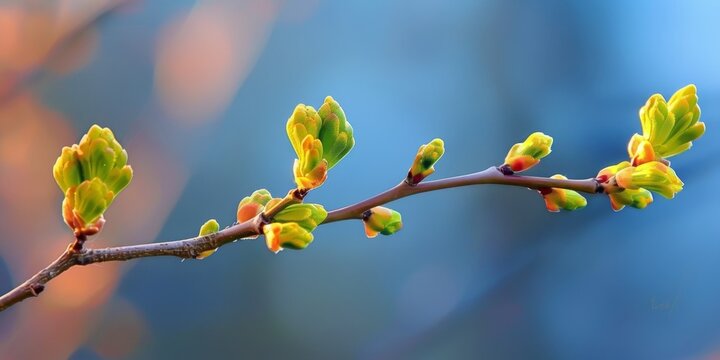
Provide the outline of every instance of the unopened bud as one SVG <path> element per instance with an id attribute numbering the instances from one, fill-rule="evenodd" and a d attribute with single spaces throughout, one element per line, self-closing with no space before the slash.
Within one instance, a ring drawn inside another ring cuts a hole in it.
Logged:
<path id="1" fill-rule="evenodd" d="M 292 222 L 296 223 L 308 231 L 314 230 L 318 225 L 324 221 L 327 216 L 327 212 L 324 207 L 318 204 L 292 204 L 282 210 L 273 217 L 273 222 L 286 223 Z"/>
<path id="2" fill-rule="evenodd" d="M 328 163 L 328 169 L 332 168 L 351 150 L 354 145 L 353 129 L 347 119 L 343 110 L 338 103 L 332 97 L 328 96 L 317 112 L 322 120 L 322 126 L 319 133 L 319 138 L 323 145 L 324 157 Z"/>
<path id="3" fill-rule="evenodd" d="M 681 191 L 683 187 L 683 183 L 677 176 L 674 170 L 670 167 L 658 161 L 653 161 L 634 167 L 628 167 L 621 170 L 615 175 L 616 182 L 621 187 L 627 189 L 638 189 L 643 188 L 657 193 L 669 199 L 673 198 L 675 194 Z"/>
<path id="4" fill-rule="evenodd" d="M 571 211 L 583 208 L 587 205 L 587 200 L 581 195 L 578 192 L 571 190 L 559 188 L 552 188 L 540 191 L 541 194 L 545 202 L 547 210 L 553 212 L 559 212 L 560 210 Z M 567 180 L 565 176 L 557 174 L 550 177 L 554 179 L 560 179 Z"/>
<path id="5" fill-rule="evenodd" d="M 214 219 L 210 219 L 201 226 L 198 236 L 205 236 L 219 231 L 219 223 Z M 201 252 L 195 259 L 203 259 L 213 254 L 217 251 L 217 248 Z"/>
<path id="6" fill-rule="evenodd" d="M 509 151 L 505 159 L 505 165 L 515 172 L 520 172 L 531 168 L 536 165 L 539 161 L 550 153 L 551 153 L 551 147 L 553 142 L 553 138 L 540 132 L 535 132 L 529 136 L 524 142 L 513 145 Z"/>
<path id="7" fill-rule="evenodd" d="M 420 183 L 425 178 L 435 171 L 434 165 L 443 155 L 445 151 L 443 139 L 435 138 L 430 143 L 420 146 L 408 173 L 406 182 L 412 185 Z"/>
<path id="8" fill-rule="evenodd" d="M 363 218 L 365 228 L 365 232 L 368 238 L 373 238 L 380 234 L 387 235 L 391 235 L 402 229 L 402 223 L 401 214 L 394 210 L 379 206 L 368 210 Z"/>
<path id="9" fill-rule="evenodd" d="M 299 250 L 298 249 L 305 249 L 313 240 L 313 235 L 302 227 L 296 223 L 271 223 L 263 227 L 263 232 L 266 238 L 266 244 L 269 250 L 276 253 L 286 248 Z"/>

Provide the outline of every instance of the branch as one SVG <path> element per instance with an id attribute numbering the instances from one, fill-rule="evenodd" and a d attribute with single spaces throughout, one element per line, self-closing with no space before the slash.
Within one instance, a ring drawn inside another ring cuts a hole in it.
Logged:
<path id="1" fill-rule="evenodd" d="M 38 296 L 44 289 L 45 284 L 73 266 L 112 261 L 125 261 L 143 257 L 166 256 L 175 256 L 181 258 L 194 258 L 204 251 L 214 249 L 239 239 L 259 234 L 263 219 L 259 216 L 246 222 L 232 226 L 213 234 L 187 239 L 174 241 L 97 249 L 75 249 L 72 243 L 61 256 L 35 275 L 11 291 L 0 297 L 0 312 L 15 304 L 30 297 Z"/>
<path id="2" fill-rule="evenodd" d="M 438 190 L 472 185 L 491 184 L 518 186 L 538 190 L 544 188 L 562 188 L 592 194 L 604 192 L 604 187 L 593 178 L 584 180 L 567 180 L 539 177 L 512 175 L 504 175 L 497 167 L 491 167 L 483 171 L 465 175 L 426 182 L 415 185 L 410 185 L 404 181 L 392 188 L 375 196 L 358 203 L 329 212 L 327 217 L 323 224 L 348 219 L 361 219 L 364 212 L 370 209 L 411 195 Z"/>
<path id="3" fill-rule="evenodd" d="M 211 250 L 240 239 L 245 240 L 249 237 L 262 234 L 262 226 L 271 220 L 272 216 L 291 204 L 300 202 L 303 195 L 292 189 L 283 200 L 274 207 L 250 220 L 229 227 L 209 235 L 174 241 L 97 249 L 76 249 L 71 244 L 61 256 L 35 275 L 0 298 L 0 312 L 28 298 L 38 296 L 44 289 L 45 285 L 54 278 L 74 266 L 113 261 L 125 261 L 139 258 L 161 256 L 173 256 L 185 259 L 195 258 L 204 251 Z M 594 194 L 604 192 L 604 188 L 595 179 L 577 180 L 567 180 L 539 177 L 512 175 L 504 175 L 497 167 L 490 167 L 484 171 L 412 185 L 404 181 L 396 186 L 364 201 L 329 212 L 323 224 L 350 219 L 362 219 L 362 213 L 374 207 L 409 196 L 425 192 L 472 185 L 493 184 L 516 186 L 539 190 L 545 188 L 561 188 Z"/>

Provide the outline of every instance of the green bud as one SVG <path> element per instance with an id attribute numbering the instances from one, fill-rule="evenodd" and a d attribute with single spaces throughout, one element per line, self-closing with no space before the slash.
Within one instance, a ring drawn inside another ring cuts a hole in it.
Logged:
<path id="1" fill-rule="evenodd" d="M 524 142 L 514 144 L 509 151 L 505 159 L 505 165 L 515 172 L 519 172 L 524 171 L 538 164 L 540 160 L 552 152 L 551 147 L 553 142 L 553 138 L 540 132 L 535 132 L 528 136 L 528 137 Z"/>
<path id="2" fill-rule="evenodd" d="M 675 123 L 675 118 L 674 114 L 669 112 L 664 97 L 660 94 L 653 94 L 648 100 L 645 105 L 639 110 L 639 115 L 644 136 L 655 146 L 664 143 L 672 130 Z"/>
<path id="3" fill-rule="evenodd" d="M 214 219 L 210 219 L 201 226 L 198 236 L 205 236 L 219 231 L 219 223 Z M 217 248 L 201 252 L 196 258 L 199 259 L 203 259 L 211 255 L 217 251 Z"/>
<path id="4" fill-rule="evenodd" d="M 79 144 L 68 147 L 64 147 L 53 168 L 53 174 L 61 190 L 65 193 L 70 187 L 79 185 L 83 181 L 98 178 L 104 182 L 116 195 L 128 185 L 132 177 L 132 169 L 127 164 L 127 153 L 117 141 L 109 128 L 101 128 L 94 124 L 82 138 Z"/>
<path id="5" fill-rule="evenodd" d="M 692 146 L 692 142 L 702 136 L 705 131 L 705 124 L 699 121 L 701 113 L 698 103 L 697 88 L 691 84 L 675 92 L 667 103 L 661 94 L 653 94 L 640 110 L 639 115 L 643 131 L 643 137 L 652 144 L 655 153 L 663 158 L 668 158 L 684 152 Z"/>
<path id="6" fill-rule="evenodd" d="M 198 236 L 205 236 L 219 231 L 219 223 L 214 219 L 210 219 L 202 225 L 198 234 Z"/>
<path id="7" fill-rule="evenodd" d="M 363 219 L 366 236 L 369 238 L 375 238 L 379 233 L 385 235 L 391 235 L 402 229 L 402 223 L 401 214 L 394 210 L 379 206 L 369 210 L 364 214 Z"/>
<path id="8" fill-rule="evenodd" d="M 101 128 L 97 125 L 93 125 L 83 137 L 77 147 L 77 156 L 81 165 L 83 179 L 87 180 L 97 177 L 106 182 L 107 181 L 112 169 L 121 169 L 126 165 L 127 159 L 127 153 L 117 141 L 109 128 Z"/>
<path id="9" fill-rule="evenodd" d="M 121 168 L 115 168 L 111 170 L 105 182 L 110 190 L 113 191 L 116 195 L 120 193 L 129 184 L 132 179 L 133 175 L 133 171 L 130 166 L 126 165 Z"/>
<path id="10" fill-rule="evenodd" d="M 113 194 L 100 179 L 96 179 L 83 181 L 79 186 L 68 188 L 63 204 L 63 217 L 66 223 L 76 234 L 91 235 L 97 233 L 101 229 L 104 222 L 102 215 L 113 200 Z"/>
<path id="11" fill-rule="evenodd" d="M 553 212 L 559 212 L 560 210 L 571 211 L 577 210 L 583 208 L 587 205 L 587 200 L 581 195 L 578 192 L 571 190 L 559 188 L 550 188 L 552 189 L 542 190 L 540 192 L 545 202 L 547 210 Z M 550 177 L 554 179 L 561 179 L 566 180 L 567 178 L 559 173 Z"/>
<path id="12" fill-rule="evenodd" d="M 420 146 L 413 162 L 409 170 L 406 181 L 412 185 L 420 183 L 425 178 L 435 171 L 434 165 L 443 155 L 445 150 L 443 140 L 436 138 L 431 141 L 430 143 Z"/>
<path id="13" fill-rule="evenodd" d="M 255 191 L 248 197 L 243 198 L 240 202 L 240 206 L 250 203 L 256 203 L 260 205 L 265 206 L 272 198 L 271 194 L 268 190 L 264 189 L 259 189 Z"/>
<path id="14" fill-rule="evenodd" d="M 94 124 L 81 139 L 79 143 L 72 146 L 63 148 L 61 154 L 53 166 L 53 175 L 58 185 L 65 195 L 63 203 L 63 216 L 67 224 L 78 234 L 91 235 L 99 231 L 104 221 L 102 216 L 104 212 L 117 195 L 129 184 L 133 175 L 132 169 L 127 163 L 127 153 L 117 141 L 109 128 L 102 128 Z"/>
<path id="15" fill-rule="evenodd" d="M 76 154 L 76 150 L 77 146 L 76 145 L 72 147 L 63 147 L 60 157 L 56 161 L 53 167 L 53 175 L 58 185 L 64 194 L 70 187 L 78 186 L 82 180 L 79 163 Z"/>
<path id="16" fill-rule="evenodd" d="M 292 222 L 296 223 L 308 231 L 313 231 L 318 225 L 324 221 L 327 216 L 327 212 L 324 207 L 318 204 L 291 204 L 274 216 L 273 221 L 280 223 L 287 223 Z"/>
<path id="17" fill-rule="evenodd" d="M 125 151 L 116 139 L 111 129 L 107 128 L 102 128 L 95 123 L 81 139 L 79 146 L 81 147 L 85 144 L 90 143 L 96 139 L 103 139 L 111 149 L 111 150 L 116 156 L 116 162 L 115 166 L 119 168 L 127 164 L 127 155 Z"/>
<path id="18" fill-rule="evenodd" d="M 644 209 L 654 200 L 651 192 L 642 188 L 636 189 L 625 189 L 619 192 L 608 194 L 611 202 L 611 205 L 614 211 L 620 211 L 626 206 L 628 206 L 639 209 Z"/>
<path id="19" fill-rule="evenodd" d="M 293 170 L 295 179 L 298 189 L 307 191 L 321 186 L 327 178 L 328 163 L 323 157 L 323 147 L 321 141 L 312 137 L 311 135 L 307 135 L 302 143 L 302 155 L 294 163 Z"/>
<path id="20" fill-rule="evenodd" d="M 301 104 L 297 106 L 286 124 L 286 130 L 291 144 L 297 155 L 293 168 L 294 177 L 298 189 L 306 191 L 319 187 L 326 179 L 328 170 L 337 164 L 351 149 L 354 145 L 353 131 L 341 107 L 333 98 L 328 96 L 318 111 L 311 107 Z"/>
<path id="21" fill-rule="evenodd" d="M 286 128 L 289 139 L 298 157 L 301 158 L 303 154 L 303 150 L 302 143 L 306 136 L 309 135 L 316 139 L 319 137 L 320 129 L 322 125 L 322 121 L 315 109 L 311 106 L 307 106 L 303 104 L 299 104 L 296 108 L 286 124 Z"/>
<path id="22" fill-rule="evenodd" d="M 308 231 L 296 223 L 291 222 L 289 223 L 273 223 L 263 226 L 263 232 L 266 238 L 266 244 L 269 250 L 276 253 L 286 248 L 298 250 L 306 248 L 313 240 L 313 236 L 311 232 Z"/>
<path id="23" fill-rule="evenodd" d="M 83 176 L 85 179 L 98 178 L 105 180 L 114 164 L 115 158 L 115 154 L 107 142 L 103 139 L 95 139 L 90 141 L 85 149 L 83 149 L 82 145 L 87 145 L 81 142 L 80 146 L 79 158 L 81 162 L 83 172 Z"/>
<path id="24" fill-rule="evenodd" d="M 104 182 L 97 178 L 85 181 L 78 186 L 75 195 L 74 209 L 76 214 L 82 219 L 85 224 L 93 223 L 104 213 L 114 198 L 113 192 L 108 189 Z"/>
<path id="25" fill-rule="evenodd" d="M 663 145 L 659 147 L 664 157 L 671 157 L 681 153 L 691 148 L 693 143 L 691 142 L 702 136 L 706 130 L 704 122 L 698 122 L 684 130 L 677 133 Z"/>
<path id="26" fill-rule="evenodd" d="M 678 177 L 673 169 L 666 165 L 658 161 L 653 161 L 634 167 L 627 167 L 617 172 L 615 178 L 618 186 L 622 188 L 636 190 L 642 188 L 658 193 L 669 199 L 673 198 L 676 193 L 681 191 L 684 184 Z"/>
<path id="27" fill-rule="evenodd" d="M 631 189 L 618 188 L 621 190 L 617 192 L 612 192 L 608 194 L 611 204 L 611 206 L 614 211 L 621 211 L 625 206 L 629 206 L 640 209 L 643 209 L 653 202 L 653 197 L 650 191 L 643 188 Z M 615 177 L 617 173 L 626 168 L 632 168 L 631 162 L 624 161 L 623 162 L 601 169 L 596 178 L 598 182 L 606 184 L 616 180 Z M 648 142 L 641 137 L 640 142 Z M 631 147 L 629 149 L 630 154 L 634 152 Z M 636 134 L 638 138 L 641 135 Z"/>
<path id="28" fill-rule="evenodd" d="M 349 122 L 347 121 L 345 113 L 338 103 L 332 97 L 328 96 L 318 111 L 319 115 L 322 120 L 322 126 L 319 133 L 319 138 L 323 145 L 324 157 L 328 163 L 328 169 L 333 167 L 353 148 L 354 144 L 353 130 Z"/>

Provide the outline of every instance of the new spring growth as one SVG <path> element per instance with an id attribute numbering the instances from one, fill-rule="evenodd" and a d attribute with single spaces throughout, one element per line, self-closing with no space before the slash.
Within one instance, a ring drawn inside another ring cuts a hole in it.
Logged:
<path id="1" fill-rule="evenodd" d="M 198 236 L 205 236 L 219 231 L 219 223 L 214 219 L 210 219 L 201 226 Z M 195 259 L 203 259 L 213 254 L 217 251 L 217 248 L 201 252 Z"/>
<path id="2" fill-rule="evenodd" d="M 313 240 L 313 235 L 297 223 L 292 222 L 288 223 L 273 223 L 263 226 L 263 232 L 266 238 L 266 244 L 269 250 L 276 253 L 286 248 L 293 249 L 305 249 Z"/>
<path id="3" fill-rule="evenodd" d="M 99 178 L 92 178 L 94 179 L 84 181 L 79 185 L 68 188 L 62 204 L 63 217 L 67 225 L 74 231 L 75 235 L 92 235 L 101 231 L 105 221 L 103 215 L 113 198 L 113 194 Z"/>
<path id="4" fill-rule="evenodd" d="M 378 234 L 391 235 L 402 229 L 402 221 L 401 214 L 394 210 L 384 207 L 378 206 L 366 211 L 363 215 L 363 221 L 365 229 L 365 232 L 368 238 L 375 238 Z"/>
<path id="5" fill-rule="evenodd" d="M 274 216 L 272 220 L 272 223 L 263 227 L 263 232 L 266 237 L 266 243 L 269 250 L 276 253 L 284 248 L 297 249 L 303 249 L 309 245 L 313 239 L 312 231 L 321 223 L 326 219 L 327 213 L 323 206 L 316 204 L 293 204 L 288 206 Z M 278 198 L 275 198 L 267 203 L 266 207 L 271 207 L 277 202 L 282 200 Z"/>
<path id="6" fill-rule="evenodd" d="M 587 200 L 576 191 L 558 188 L 544 188 L 539 191 L 545 202 L 547 210 L 551 212 L 559 212 L 560 210 L 571 211 L 583 208 L 587 205 Z M 554 179 L 561 179 L 565 180 L 568 178 L 560 174 L 557 174 L 550 177 Z"/>
<path id="7" fill-rule="evenodd" d="M 116 139 L 110 128 L 102 128 L 94 124 L 81 139 L 79 143 L 69 147 L 64 147 L 53 168 L 53 175 L 58 185 L 65 195 L 63 202 L 63 217 L 66 223 L 74 232 L 76 236 L 86 236 L 95 234 L 101 230 L 104 223 L 104 213 L 115 198 L 130 182 L 133 174 L 132 169 L 127 163 L 127 153 Z"/>
<path id="8" fill-rule="evenodd" d="M 626 205 L 634 208 L 643 209 L 653 202 L 653 197 L 651 192 L 643 188 L 638 188 L 636 189 L 622 189 L 618 192 L 613 192 L 608 194 L 613 211 L 621 211 Z M 596 178 L 601 184 L 607 182 L 611 179 L 621 170 L 632 166 L 629 161 L 624 161 L 615 165 L 609 166 L 601 170 L 598 174 Z"/>
<path id="9" fill-rule="evenodd" d="M 323 146 L 321 141 L 308 135 L 304 139 L 302 143 L 302 152 L 294 162 L 293 168 L 294 178 L 298 189 L 302 191 L 308 191 L 322 185 L 327 178 L 328 162 L 323 157 Z"/>
<path id="10" fill-rule="evenodd" d="M 284 223 L 288 223 L 292 222 L 296 223 L 306 230 L 311 232 L 321 223 L 324 221 L 327 216 L 327 212 L 324 207 L 318 204 L 291 204 L 273 217 L 273 222 Z"/>
<path id="11" fill-rule="evenodd" d="M 308 191 L 322 185 L 327 177 L 327 171 L 334 166 L 351 150 L 354 145 L 353 129 L 347 120 L 344 112 L 340 106 L 332 97 L 327 96 L 318 113 L 313 107 L 302 104 L 298 105 L 286 124 L 286 128 L 289 139 L 297 155 L 293 168 L 294 177 L 298 189 L 302 191 Z"/>
<path id="12" fill-rule="evenodd" d="M 651 143 L 642 136 L 638 134 L 634 134 L 631 138 L 628 144 L 628 152 L 631 162 L 629 163 L 633 166 L 637 166 L 652 161 L 666 161 L 660 157 L 658 157 Z"/>
<path id="13" fill-rule="evenodd" d="M 272 198 L 270 192 L 265 189 L 260 189 L 255 191 L 249 196 L 244 198 L 239 202 L 236 215 L 237 222 L 242 223 L 253 218 L 264 211 L 266 205 Z M 257 235 L 248 237 L 248 239 L 254 239 L 258 237 Z"/>
<path id="14" fill-rule="evenodd" d="M 674 93 L 667 103 L 661 94 L 653 94 L 640 110 L 639 114 L 643 135 L 636 134 L 631 138 L 628 148 L 629 155 L 632 160 L 632 165 L 636 166 L 646 162 L 665 159 L 681 153 L 687 150 L 692 146 L 692 142 L 702 136 L 705 131 L 705 124 L 699 121 L 701 113 L 698 103 L 697 88 L 691 84 Z"/>
<path id="15" fill-rule="evenodd" d="M 266 238 L 267 245 L 270 250 L 276 253 L 284 248 L 301 249 L 306 247 L 313 239 L 311 232 L 327 218 L 327 211 L 320 204 L 291 204 L 279 212 L 271 219 L 272 223 L 263 226 L 262 230 Z M 249 196 L 242 199 L 238 205 L 237 216 L 238 223 L 242 223 L 253 218 L 282 201 L 280 198 L 272 198 L 270 192 L 265 189 L 258 189 Z M 282 228 L 285 224 L 293 224 L 299 226 L 305 233 L 292 227 Z M 252 240 L 258 236 L 247 237 Z"/>
<path id="16" fill-rule="evenodd" d="M 308 191 L 323 185 L 329 171 L 354 147 L 353 130 L 339 104 L 328 96 L 317 112 L 312 106 L 298 105 L 286 124 L 288 137 L 297 156 L 293 168 L 297 187 L 290 190 L 284 198 L 273 198 L 267 190 L 261 188 L 240 201 L 237 210 L 237 222 L 227 232 L 219 230 L 219 223 L 213 219 L 206 222 L 200 229 L 198 238 L 129 247 L 117 247 L 81 252 L 86 236 L 99 232 L 104 224 L 104 212 L 132 179 L 132 169 L 127 164 L 127 154 L 110 130 L 93 125 L 78 144 L 63 149 L 53 168 L 53 175 L 65 197 L 63 201 L 63 218 L 76 235 L 76 239 L 64 254 L 46 268 L 0 298 L 0 311 L 26 298 L 37 295 L 43 284 L 72 266 L 151 256 L 171 255 L 204 258 L 214 253 L 217 249 L 206 249 L 246 236 L 260 233 L 265 236 L 268 249 L 276 253 L 285 248 L 303 249 L 313 241 L 313 231 L 320 223 L 362 218 L 367 237 L 393 234 L 402 228 L 401 213 L 378 205 L 419 193 L 474 184 L 502 184 L 537 189 L 543 197 L 547 209 L 551 211 L 574 210 L 585 207 L 588 201 L 576 191 L 608 194 L 613 209 L 617 211 L 625 207 L 646 208 L 653 200 L 653 191 L 670 199 L 684 187 L 666 159 L 686 151 L 705 132 L 705 125 L 701 121 L 695 85 L 690 85 L 678 91 L 667 101 L 659 94 L 653 95 L 639 111 L 642 133 L 632 136 L 627 147 L 629 160 L 601 169 L 596 178 L 570 181 L 560 174 L 548 178 L 511 175 L 531 168 L 551 152 L 552 138 L 540 132 L 533 133 L 524 141 L 511 147 L 503 165 L 467 175 L 447 178 L 430 183 L 418 184 L 434 171 L 434 165 L 444 154 L 443 140 L 435 139 L 419 148 L 404 182 L 373 197 L 328 213 L 321 205 L 302 203 Z"/>
<path id="17" fill-rule="evenodd" d="M 347 121 L 345 113 L 338 103 L 332 97 L 327 96 L 318 111 L 320 117 L 322 121 L 322 126 L 319 133 L 319 138 L 323 144 L 324 158 L 328 163 L 328 169 L 333 168 L 353 147 L 355 143 L 353 135 L 353 130 L 349 122 Z"/>
<path id="18" fill-rule="evenodd" d="M 671 200 L 676 193 L 681 191 L 683 187 L 683 183 L 678 177 L 673 169 L 666 165 L 658 161 L 653 161 L 634 167 L 630 166 L 619 170 L 615 176 L 615 179 L 619 187 L 626 189 L 639 189 L 643 188 L 657 193 Z"/>
<path id="19" fill-rule="evenodd" d="M 445 151 L 443 140 L 436 138 L 429 143 L 420 146 L 407 175 L 406 182 L 410 185 L 415 185 L 419 183 L 424 179 L 435 171 L 434 165 L 443 155 Z"/>
<path id="20" fill-rule="evenodd" d="M 653 202 L 652 192 L 658 193 L 667 198 L 673 198 L 676 193 L 682 190 L 683 184 L 666 159 L 679 154 L 689 149 L 694 141 L 705 133 L 705 124 L 699 121 L 700 117 L 696 87 L 691 84 L 677 91 L 667 103 L 661 94 L 653 94 L 640 109 L 639 114 L 643 134 L 634 134 L 629 141 L 627 149 L 630 160 L 602 169 L 595 178 L 604 187 L 610 198 L 612 208 L 617 211 L 628 206 L 643 209 Z"/>
<path id="21" fill-rule="evenodd" d="M 524 142 L 514 144 L 506 155 L 504 167 L 510 168 L 513 172 L 520 172 L 529 169 L 538 164 L 541 159 L 551 153 L 551 147 L 553 142 L 553 138 L 540 132 L 534 132 Z"/>

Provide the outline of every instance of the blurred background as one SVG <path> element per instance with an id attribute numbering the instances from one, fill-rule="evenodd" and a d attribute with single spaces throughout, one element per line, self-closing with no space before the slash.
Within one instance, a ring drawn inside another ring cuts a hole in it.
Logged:
<path id="1" fill-rule="evenodd" d="M 238 200 L 263 186 L 279 196 L 293 186 L 291 168 L 294 154 L 285 136 L 284 123 L 298 102 L 319 106 L 326 95 L 333 95 L 343 106 L 355 130 L 357 146 L 308 199 L 332 209 L 364 199 L 401 181 L 419 145 L 439 136 L 445 140 L 447 151 L 432 178 L 470 173 L 501 162 L 508 148 L 535 130 L 554 136 L 554 151 L 532 174 L 588 178 L 601 168 L 624 159 L 627 139 L 640 129 L 636 111 L 654 91 L 668 96 L 687 83 L 696 83 L 708 131 L 692 150 L 672 160 L 686 187 L 672 202 L 659 197 L 647 210 L 613 213 L 605 196 L 591 197 L 587 209 L 574 213 L 548 214 L 540 197 L 528 190 L 488 186 L 461 188 L 407 198 L 390 205 L 403 214 L 405 229 L 394 236 L 366 239 L 359 221 L 320 226 L 309 249 L 270 254 L 262 242 L 234 242 L 202 262 L 160 258 L 74 268 L 50 283 L 43 295 L 0 313 L 0 359 L 310 358 L 407 359 L 547 358 L 552 359 L 708 359 L 720 357 L 720 224 L 717 220 L 719 171 L 713 163 L 720 151 L 716 130 L 720 109 L 719 2 L 519 0 L 395 1 L 248 0 L 244 1 L 7 0 L 0 2 L 0 291 L 9 290 L 58 256 L 72 239 L 60 216 L 61 196 L 50 170 L 63 145 L 73 144 L 94 123 L 111 127 L 128 151 L 136 178 L 106 214 L 107 226 L 88 246 L 103 247 L 192 237 L 207 218 L 216 217 L 223 226 L 232 224 Z"/>

